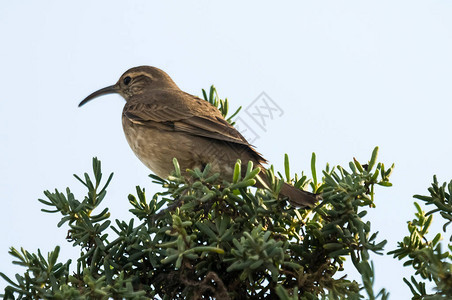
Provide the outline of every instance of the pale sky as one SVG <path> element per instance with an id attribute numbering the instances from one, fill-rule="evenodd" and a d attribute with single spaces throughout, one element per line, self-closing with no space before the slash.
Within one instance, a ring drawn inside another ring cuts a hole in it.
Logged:
<path id="1" fill-rule="evenodd" d="M 276 5 L 266 1 L 226 1 L 214 3 L 207 1 L 136 1 L 132 2 L 118 1 L 3 1 L 0 12 L 0 79 L 2 90 L 0 105 L 0 198 L 3 204 L 0 214 L 0 270 L 11 276 L 24 270 L 10 263 L 12 257 L 7 253 L 10 246 L 35 252 L 39 247 L 45 254 L 57 244 L 62 246 L 60 261 L 78 257 L 78 251 L 65 241 L 68 227 L 56 228 L 60 216 L 40 212 L 43 205 L 36 200 L 44 197 L 43 190 L 70 187 L 80 199 L 86 191 L 71 175 L 91 171 L 91 158 L 96 155 L 102 162 L 105 175 L 116 172 L 104 202 L 110 209 L 113 219 L 128 220 L 131 216 L 127 196 L 140 184 L 150 196 L 159 189 L 147 176 L 150 172 L 134 155 L 124 138 L 120 118 L 124 101 L 117 95 L 104 96 L 80 109 L 76 105 L 91 92 L 114 83 L 125 70 L 136 65 L 152 65 L 165 70 L 184 91 L 197 95 L 214 83 L 221 96 L 229 98 L 233 107 L 249 106 L 263 91 L 282 109 L 282 116 L 274 118 L 265 128 L 253 127 L 259 137 L 254 142 L 258 149 L 278 170 L 282 170 L 284 153 L 289 153 L 292 171 L 308 171 L 311 152 L 317 153 L 319 169 L 327 163 L 347 165 L 354 156 L 364 164 L 375 145 L 380 147 L 379 161 L 396 166 L 392 179 L 393 188 L 376 188 L 376 207 L 369 216 L 373 231 L 380 231 L 379 238 L 389 240 L 385 252 L 391 251 L 407 232 L 406 222 L 414 217 L 413 194 L 426 194 L 434 173 L 440 182 L 452 180 L 451 143 L 452 78 L 452 1 L 333 1 L 294 1 Z M 389 256 L 372 255 L 376 268 L 376 291 L 383 287 L 391 292 L 390 299 L 406 299 L 411 294 L 401 278 L 411 272 Z M 5 282 L 0 279 L 0 290 L 4 290 Z"/>

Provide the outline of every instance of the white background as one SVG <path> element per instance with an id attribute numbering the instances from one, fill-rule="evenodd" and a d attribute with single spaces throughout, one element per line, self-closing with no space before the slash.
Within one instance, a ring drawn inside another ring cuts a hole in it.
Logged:
<path id="1" fill-rule="evenodd" d="M 201 96 L 201 89 L 215 84 L 221 96 L 229 98 L 233 107 L 247 106 L 264 90 L 282 109 L 285 115 L 272 121 L 254 145 L 278 170 L 282 170 L 284 153 L 289 153 L 293 171 L 309 171 L 310 154 L 315 151 L 321 168 L 327 163 L 345 165 L 354 157 L 364 162 L 368 160 L 375 145 L 380 146 L 380 162 L 397 164 L 392 179 L 394 187 L 376 189 L 376 208 L 369 216 L 374 230 L 380 231 L 380 239 L 388 239 L 387 251 L 392 250 L 407 231 L 406 223 L 414 214 L 412 194 L 425 194 L 434 173 L 441 182 L 452 179 L 451 169 L 452 47 L 452 3 L 448 1 L 307 1 L 278 4 L 262 1 L 243 2 L 229 1 L 223 3 L 175 1 L 170 2 L 142 1 L 79 1 L 75 4 L 61 1 L 3 1 L 0 10 L 0 202 L 0 270 L 11 276 L 22 269 L 10 263 L 12 257 L 7 254 L 9 246 L 47 253 L 57 244 L 62 246 L 61 260 L 77 257 L 78 253 L 66 240 L 67 227 L 56 228 L 59 216 L 40 212 L 43 190 L 70 187 L 81 198 L 85 191 L 71 175 L 91 170 L 91 157 L 96 156 L 102 160 L 105 176 L 114 170 L 115 175 L 105 201 L 115 219 L 130 219 L 128 197 L 138 183 L 151 194 L 159 189 L 147 176 L 149 172 L 132 153 L 123 136 L 120 119 L 123 101 L 118 95 L 102 97 L 80 109 L 76 105 L 91 92 L 114 83 L 125 70 L 136 65 L 153 65 L 166 71 L 184 91 Z M 376 268 L 376 289 L 387 288 L 391 293 L 391 299 L 407 299 L 410 293 L 401 278 L 410 274 L 390 256 L 373 256 Z M 0 281 L 2 291 L 6 282 Z M 359 279 L 354 272 L 350 277 Z"/>

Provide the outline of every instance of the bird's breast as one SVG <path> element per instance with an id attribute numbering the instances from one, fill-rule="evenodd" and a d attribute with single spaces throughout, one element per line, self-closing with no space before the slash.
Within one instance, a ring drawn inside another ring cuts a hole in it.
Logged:
<path id="1" fill-rule="evenodd" d="M 173 162 L 173 158 L 177 158 L 182 172 L 186 175 L 184 170 L 197 168 L 202 169 L 207 163 L 211 164 L 213 173 L 220 173 L 222 178 L 227 180 L 231 179 L 235 162 L 240 158 L 245 165 L 249 160 L 255 161 L 255 165 L 259 163 L 254 160 L 251 154 L 245 149 L 243 145 L 236 145 L 213 139 L 192 135 L 185 132 L 174 130 L 172 127 L 162 123 L 147 122 L 142 124 L 131 122 L 127 117 L 123 116 L 122 120 L 124 132 L 127 140 L 135 155 L 150 169 L 158 176 L 165 178 L 174 170 Z"/>

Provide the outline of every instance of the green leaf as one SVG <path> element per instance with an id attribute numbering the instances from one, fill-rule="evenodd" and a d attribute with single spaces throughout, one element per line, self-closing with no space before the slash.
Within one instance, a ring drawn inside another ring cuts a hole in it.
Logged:
<path id="1" fill-rule="evenodd" d="M 316 156 L 314 152 L 313 151 L 311 158 L 311 171 L 313 179 L 313 184 L 316 189 L 317 187 L 317 183 L 316 166 L 315 167 L 316 160 Z"/>
<path id="2" fill-rule="evenodd" d="M 378 152 L 379 148 L 377 147 L 375 147 L 372 153 L 370 161 L 369 160 L 368 169 L 367 167 L 368 172 L 371 172 L 376 163 L 377 158 L 378 156 Z"/>

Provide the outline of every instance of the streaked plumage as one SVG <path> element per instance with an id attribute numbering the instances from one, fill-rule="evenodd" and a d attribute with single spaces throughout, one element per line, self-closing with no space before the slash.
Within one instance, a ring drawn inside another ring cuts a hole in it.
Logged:
<path id="1" fill-rule="evenodd" d="M 177 157 L 182 170 L 198 168 L 202 169 L 207 163 L 211 163 L 214 172 L 220 172 L 224 180 L 232 180 L 233 166 L 238 158 L 245 166 L 249 160 L 261 167 L 267 161 L 246 140 L 237 130 L 224 119 L 219 110 L 208 102 L 182 91 L 165 72 L 157 68 L 148 66 L 142 66 L 133 68 L 125 72 L 116 84 L 93 93 L 83 100 L 79 106 L 99 96 L 110 93 L 119 93 L 126 101 L 123 111 L 122 118 L 123 127 L 127 141 L 134 152 L 141 161 L 157 175 L 164 178 L 168 176 L 173 169 L 172 158 Z M 317 199 L 313 194 L 295 188 L 285 183 L 280 193 L 290 198 L 291 203 L 300 206 L 313 206 Z M 265 176 L 261 176 L 265 183 Z"/>

